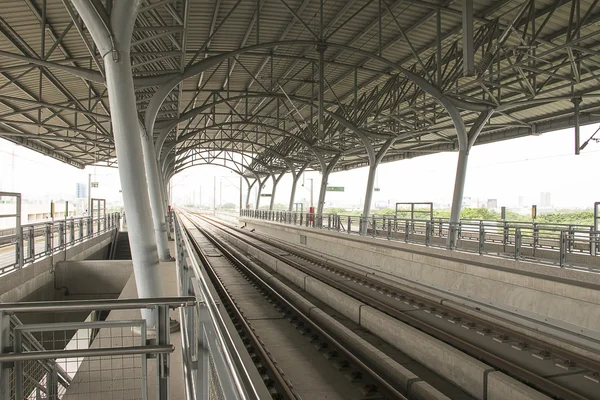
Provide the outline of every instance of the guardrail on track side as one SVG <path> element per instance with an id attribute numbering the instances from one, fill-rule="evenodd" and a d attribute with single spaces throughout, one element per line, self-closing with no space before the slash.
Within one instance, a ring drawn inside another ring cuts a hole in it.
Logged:
<path id="1" fill-rule="evenodd" d="M 393 240 L 484 254 L 504 254 L 519 259 L 527 257 L 555 262 L 562 267 L 568 264 L 586 265 L 590 268 L 600 268 L 592 264 L 588 265 L 584 262 L 569 262 L 568 258 L 575 255 L 598 256 L 600 247 L 600 231 L 595 230 L 593 226 L 517 222 L 505 221 L 482 221 L 463 220 L 457 223 L 451 223 L 446 219 L 438 219 L 424 220 L 397 218 L 393 216 L 372 216 L 367 218 L 349 215 L 298 213 L 294 212 L 244 209 L 240 213 L 240 217 L 251 218 L 319 229 L 331 230 L 364 236 L 378 237 Z"/>
<path id="2" fill-rule="evenodd" d="M 45 257 L 108 231 L 120 228 L 120 213 L 111 213 L 101 217 L 78 217 L 24 225 L 20 226 L 20 232 L 13 230 L 11 234 L 0 236 L 0 276 L 21 268 L 26 264 L 31 263 L 40 258 Z"/>
<path id="3" fill-rule="evenodd" d="M 231 399 L 235 400 L 272 398 L 259 375 L 250 373 L 255 367 L 250 358 L 245 359 L 241 353 L 245 348 L 239 337 L 206 272 L 195 254 L 196 251 L 183 228 L 179 215 L 171 214 L 176 244 L 176 258 L 179 280 L 180 293 L 196 297 L 197 307 L 180 310 L 185 383 L 187 393 L 197 393 L 192 399 Z"/>

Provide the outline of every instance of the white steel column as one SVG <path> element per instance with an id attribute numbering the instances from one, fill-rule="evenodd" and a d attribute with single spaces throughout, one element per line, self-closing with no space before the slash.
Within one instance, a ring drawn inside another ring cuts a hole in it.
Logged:
<path id="1" fill-rule="evenodd" d="M 449 233 L 447 243 L 447 247 L 451 249 L 455 247 L 457 238 L 456 224 L 460 221 L 460 217 L 464 192 L 464 187 L 466 179 L 467 168 L 469 152 L 483 128 L 493 113 L 493 110 L 482 111 L 471 127 L 468 133 L 465 135 L 468 141 L 460 146 L 457 167 L 451 210 Z"/>
<path id="2" fill-rule="evenodd" d="M 168 247 L 166 212 L 163 201 L 161 180 L 159 175 L 154 143 L 152 135 L 148 134 L 141 123 L 139 123 L 142 147 L 150 202 L 158 253 L 160 260 L 167 261 L 172 260 Z"/>
<path id="3" fill-rule="evenodd" d="M 85 23 L 104 60 L 112 123 L 124 204 L 126 210 L 131 251 L 138 294 L 139 298 L 158 297 L 162 296 L 162 288 L 158 272 L 159 262 L 152 221 L 141 140 L 139 130 L 132 72 L 129 52 L 133 28 L 140 1 L 118 1 L 114 2 L 110 19 L 110 28 L 102 18 L 100 13 L 89 0 L 71 0 Z M 143 315 L 149 327 L 155 327 L 156 323 L 155 317 L 150 310 L 142 310 Z"/>
<path id="4" fill-rule="evenodd" d="M 273 182 L 273 187 L 271 195 L 269 210 L 273 210 L 275 198 L 276 189 L 279 182 L 283 176 L 285 172 L 283 172 L 276 179 L 274 174 L 271 175 Z"/>
<path id="5" fill-rule="evenodd" d="M 251 191 L 254 185 L 257 181 L 257 179 L 255 179 L 255 180 L 252 184 L 248 184 L 247 194 L 246 199 L 246 205 L 245 203 L 246 209 L 249 209 L 251 193 Z"/>
<path id="6" fill-rule="evenodd" d="M 375 153 L 370 143 L 368 143 L 368 139 L 365 138 L 365 146 L 369 155 L 369 171 L 362 216 L 361 234 L 366 234 L 367 228 L 366 219 L 369 217 L 374 189 L 374 184 L 377 168 L 382 159 L 395 141 L 395 138 L 389 140 L 384 143 L 377 153 Z"/>
<path id="7" fill-rule="evenodd" d="M 255 209 L 257 209 L 258 211 L 260 202 L 262 188 L 264 181 L 261 181 L 257 175 L 257 181 L 258 185 L 256 199 L 256 204 Z M 266 181 L 266 178 L 265 179 Z"/>
<path id="8" fill-rule="evenodd" d="M 297 185 L 297 183 L 300 177 L 308 165 L 308 163 L 304 165 L 297 171 L 292 170 L 292 179 L 293 179 L 290 197 L 288 209 L 289 212 L 293 211 L 295 201 L 295 197 Z"/>
<path id="9" fill-rule="evenodd" d="M 318 199 L 316 214 L 318 215 L 322 215 L 324 207 L 327 186 L 328 182 L 328 178 L 331 172 L 335 167 L 335 166 L 341 157 L 340 153 L 332 159 L 328 165 L 325 165 L 324 162 L 321 162 L 322 168 L 322 179 L 320 187 L 319 196 L 319 201 Z"/>

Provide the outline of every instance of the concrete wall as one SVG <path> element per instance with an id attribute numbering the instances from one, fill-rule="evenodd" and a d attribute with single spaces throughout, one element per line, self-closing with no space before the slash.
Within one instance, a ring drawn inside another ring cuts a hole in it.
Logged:
<path id="1" fill-rule="evenodd" d="M 443 291 L 465 300 L 500 309 L 545 323 L 549 323 L 591 338 L 600 338 L 600 274 L 561 268 L 546 265 L 460 252 L 377 239 L 367 238 L 329 231 L 298 227 L 241 218 L 240 222 L 246 222 L 249 229 L 299 245 L 304 240 L 307 248 L 368 268 L 377 273 Z"/>
<path id="2" fill-rule="evenodd" d="M 71 247 L 64 251 L 59 252 L 50 257 L 42 258 L 33 263 L 28 265 L 21 269 L 10 273 L 0 278 L 0 302 L 34 301 L 55 300 L 55 292 L 52 270 L 52 266 L 63 260 L 77 261 L 84 260 L 90 257 L 97 257 L 106 253 L 109 246 L 114 236 L 114 232 L 110 231 Z"/>
<path id="3" fill-rule="evenodd" d="M 64 291 L 59 291 L 55 297 L 56 300 L 61 300 L 111 298 L 116 298 L 119 296 L 133 272 L 133 265 L 131 260 L 84 260 L 82 261 L 62 261 L 57 263 L 55 268 L 56 280 L 56 287 L 67 287 L 69 291 L 69 296 L 63 296 Z"/>

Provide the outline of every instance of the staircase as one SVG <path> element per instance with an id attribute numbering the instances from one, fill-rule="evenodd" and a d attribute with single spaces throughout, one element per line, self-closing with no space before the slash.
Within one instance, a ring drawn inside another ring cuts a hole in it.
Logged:
<path id="1" fill-rule="evenodd" d="M 132 260 L 129 241 L 128 232 L 119 232 L 117 238 L 116 243 L 116 247 L 114 253 L 113 260 Z"/>

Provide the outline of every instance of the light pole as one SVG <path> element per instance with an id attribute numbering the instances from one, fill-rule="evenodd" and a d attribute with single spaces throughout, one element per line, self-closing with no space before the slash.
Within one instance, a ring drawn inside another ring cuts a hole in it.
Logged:
<path id="1" fill-rule="evenodd" d="M 313 187 L 314 179 L 312 178 L 308 178 L 308 180 L 310 180 L 310 206 L 312 209 L 313 205 Z M 303 179 L 302 188 L 303 186 L 306 190 L 305 185 L 305 179 L 303 174 Z"/>

